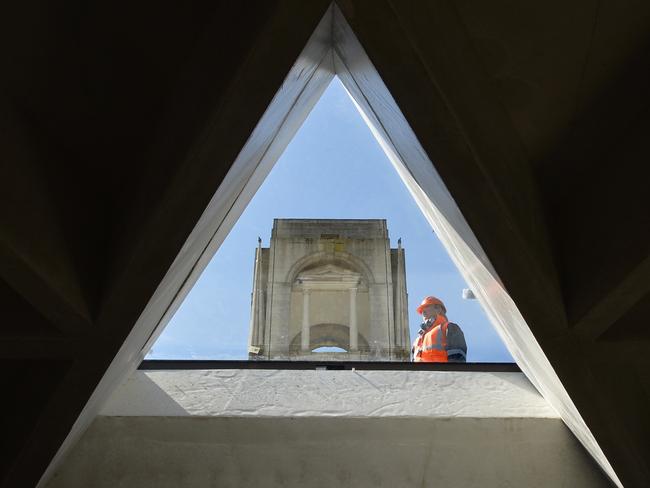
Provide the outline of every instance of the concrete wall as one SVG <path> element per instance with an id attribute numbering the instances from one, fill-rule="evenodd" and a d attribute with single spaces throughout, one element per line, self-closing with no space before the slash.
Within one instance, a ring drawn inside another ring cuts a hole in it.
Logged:
<path id="1" fill-rule="evenodd" d="M 98 417 L 47 486 L 51 488 L 93 488 L 264 487 L 370 487 L 525 487 L 602 487 L 609 486 L 593 462 L 559 419 L 461 419 L 295 418 L 102 417 Z"/>
<path id="2" fill-rule="evenodd" d="M 47 488 L 116 487 L 145 488 L 198 487 L 424 487 L 609 487 L 609 482 L 551 408 L 522 373 L 493 373 L 394 371 L 197 370 L 193 371 L 138 371 L 122 384 L 50 481 Z"/>

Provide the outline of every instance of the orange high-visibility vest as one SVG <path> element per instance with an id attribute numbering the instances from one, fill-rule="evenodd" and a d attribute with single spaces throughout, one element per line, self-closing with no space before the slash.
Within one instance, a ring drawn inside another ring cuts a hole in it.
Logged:
<path id="1" fill-rule="evenodd" d="M 448 322 L 444 316 L 439 315 L 431 326 L 416 338 L 413 344 L 413 358 L 414 362 L 448 362 L 447 343 L 447 334 Z"/>

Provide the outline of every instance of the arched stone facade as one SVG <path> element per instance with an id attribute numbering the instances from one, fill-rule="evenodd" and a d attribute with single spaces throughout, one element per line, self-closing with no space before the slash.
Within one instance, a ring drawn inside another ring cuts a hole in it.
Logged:
<path id="1" fill-rule="evenodd" d="M 270 248 L 257 248 L 252 303 L 249 355 L 251 359 L 277 359 L 408 360 L 410 344 L 408 321 L 403 248 L 391 249 L 385 220 L 310 220 L 276 219 L 274 224 Z M 325 346 L 337 346 L 347 352 L 321 353 L 313 350 Z"/>
<path id="2" fill-rule="evenodd" d="M 317 251 L 302 257 L 293 264 L 287 274 L 285 281 L 289 282 L 293 282 L 297 277 L 300 272 L 326 264 L 330 264 L 355 271 L 363 275 L 366 283 L 374 283 L 374 277 L 372 271 L 364 261 L 364 260 L 354 255 L 339 249 L 338 251 L 334 252 Z"/>

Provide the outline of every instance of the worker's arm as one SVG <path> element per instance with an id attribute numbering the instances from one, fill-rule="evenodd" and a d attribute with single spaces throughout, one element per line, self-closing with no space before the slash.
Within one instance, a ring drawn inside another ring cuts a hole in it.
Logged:
<path id="1" fill-rule="evenodd" d="M 467 347 L 463 332 L 457 324 L 449 323 L 447 329 L 447 346 L 448 362 L 466 362 Z"/>

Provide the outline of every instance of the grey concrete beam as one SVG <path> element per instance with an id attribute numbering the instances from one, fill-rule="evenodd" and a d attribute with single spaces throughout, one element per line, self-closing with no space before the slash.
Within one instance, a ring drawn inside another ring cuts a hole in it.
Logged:
<path id="1" fill-rule="evenodd" d="M 0 338 L 0 359 L 18 359 L 22 358 L 37 359 L 73 359 L 79 356 L 85 347 L 87 347 L 87 343 L 81 339 L 77 339 L 68 337 L 57 337 L 53 338 L 39 337 L 19 337 L 17 338 Z"/>
<path id="2" fill-rule="evenodd" d="M 596 488 L 612 486 L 559 419 L 458 418 L 454 419 L 318 418 L 282 418 L 98 417 L 46 488 L 106 488 L 121 485 L 133 488 L 219 487 L 323 487 L 362 488 L 443 486 L 448 488 L 522 486 L 537 488 L 563 486 Z"/>
<path id="3" fill-rule="evenodd" d="M 650 255 L 642 261 L 618 284 L 612 284 L 608 293 L 587 312 L 572 328 L 582 339 L 595 340 L 608 330 L 608 329 L 643 297 L 650 293 Z"/>

